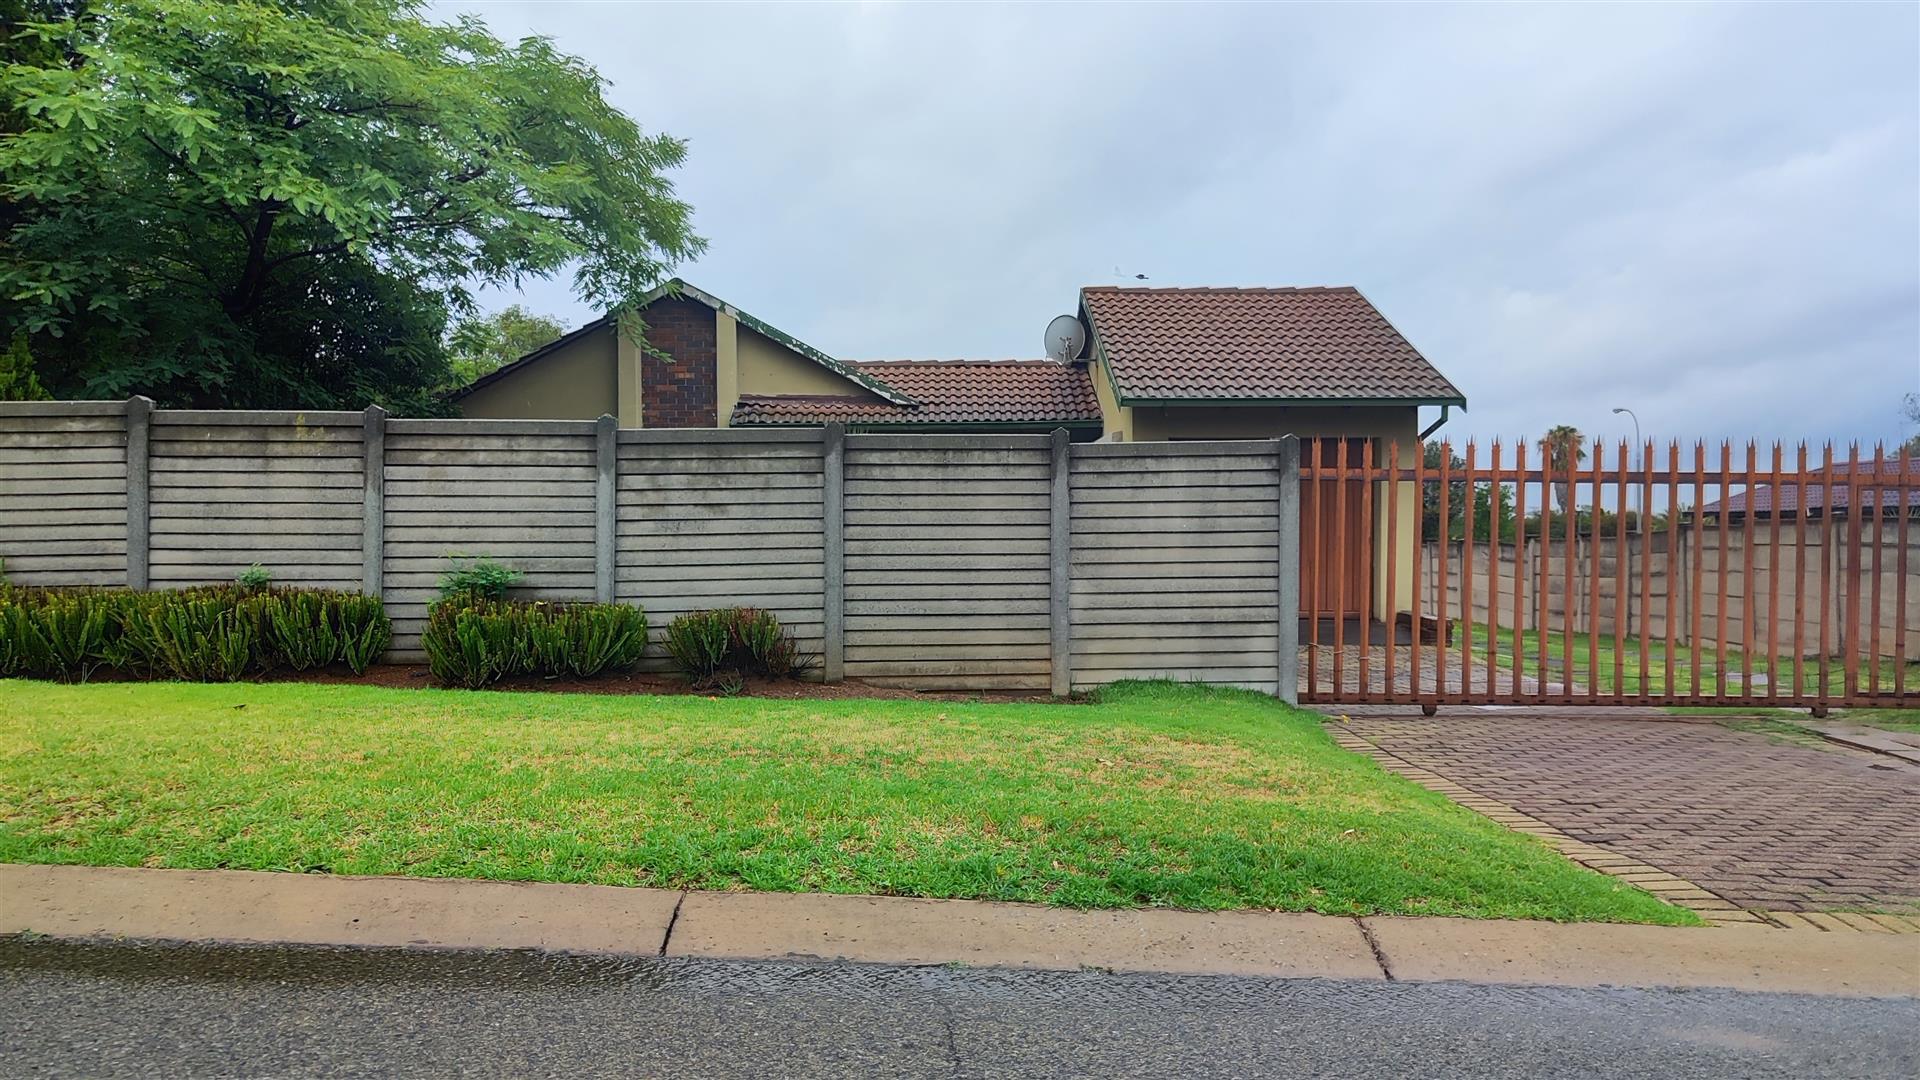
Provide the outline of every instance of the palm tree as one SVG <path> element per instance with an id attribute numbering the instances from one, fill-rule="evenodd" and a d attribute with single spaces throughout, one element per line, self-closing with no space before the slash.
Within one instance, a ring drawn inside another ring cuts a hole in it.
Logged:
<path id="1" fill-rule="evenodd" d="M 1565 477 L 1571 469 L 1586 458 L 1586 437 L 1574 427 L 1562 424 L 1550 429 L 1539 441 L 1539 447 L 1548 476 Z M 1571 483 L 1561 478 L 1550 485 L 1562 513 L 1573 514 Z"/>

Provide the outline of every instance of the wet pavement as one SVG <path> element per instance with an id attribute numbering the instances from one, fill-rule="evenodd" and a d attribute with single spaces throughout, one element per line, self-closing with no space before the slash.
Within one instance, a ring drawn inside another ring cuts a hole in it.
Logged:
<path id="1" fill-rule="evenodd" d="M 1920 1001 L 1834 998 L 1713 991 L 1611 990 L 927 968 L 386 950 L 93 945 L 0 939 L 0 1075 L 11 1076 L 755 1076 L 1313 1076 L 1900 1077 L 1920 1076 Z"/>

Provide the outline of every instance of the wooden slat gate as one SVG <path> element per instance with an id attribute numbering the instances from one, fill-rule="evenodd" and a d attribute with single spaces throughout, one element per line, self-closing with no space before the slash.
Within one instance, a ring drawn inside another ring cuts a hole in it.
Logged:
<path id="1" fill-rule="evenodd" d="M 1461 456 L 1446 442 L 1409 447 L 1338 441 L 1302 445 L 1301 483 L 1316 494 L 1301 510 L 1301 700 L 1322 703 L 1509 704 L 1743 705 L 1810 708 L 1920 705 L 1920 458 L 1854 447 L 1838 459 L 1829 445 L 1813 459 L 1806 448 L 1695 447 L 1565 446 L 1466 446 Z"/>

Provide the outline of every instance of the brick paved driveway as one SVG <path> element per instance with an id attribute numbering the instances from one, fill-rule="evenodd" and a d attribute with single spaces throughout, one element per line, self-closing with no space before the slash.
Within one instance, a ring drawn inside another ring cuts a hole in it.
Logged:
<path id="1" fill-rule="evenodd" d="M 1782 745 L 1765 736 L 1692 719 L 1615 719 L 1512 712 L 1491 715 L 1444 710 L 1434 718 L 1353 715 L 1352 730 L 1397 757 L 1534 816 L 1577 839 L 1634 857 L 1754 910 L 1793 911 L 1874 907 L 1920 913 L 1920 768 L 1860 752 Z"/>

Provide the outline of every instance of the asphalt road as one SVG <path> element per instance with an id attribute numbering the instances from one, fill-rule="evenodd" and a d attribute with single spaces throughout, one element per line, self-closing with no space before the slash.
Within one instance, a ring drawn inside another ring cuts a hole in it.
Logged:
<path id="1" fill-rule="evenodd" d="M 0 1076 L 338 1076 L 393 1075 L 742 1077 L 876 1075 L 907 1077 L 1143 1076 L 1506 1077 L 1920 1077 L 1920 1003 L 1702 991 L 1584 990 L 1460 985 L 1117 975 L 676 960 L 614 960 L 515 953 L 469 954 L 303 949 L 77 945 L 0 939 Z"/>

